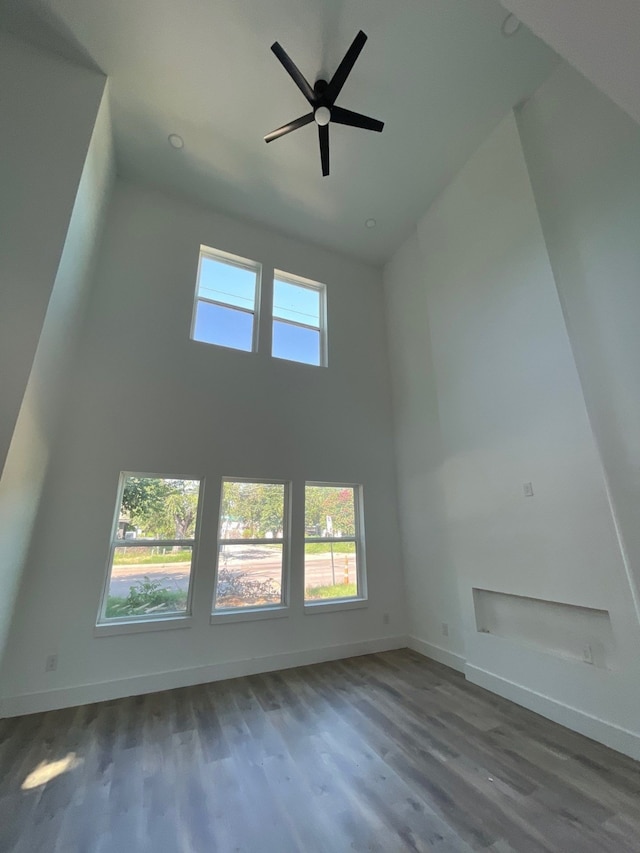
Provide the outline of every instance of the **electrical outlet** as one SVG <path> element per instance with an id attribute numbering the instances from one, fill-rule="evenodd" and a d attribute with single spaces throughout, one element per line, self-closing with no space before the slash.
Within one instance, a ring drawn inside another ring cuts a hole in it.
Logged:
<path id="1" fill-rule="evenodd" d="M 449 636 L 449 627 L 447 623 L 442 623 L 442 634 L 445 638 Z"/>
<path id="2" fill-rule="evenodd" d="M 533 487 L 531 482 L 528 482 L 523 484 L 523 488 L 524 496 L 527 497 L 532 497 L 534 494 Z"/>
<path id="3" fill-rule="evenodd" d="M 583 660 L 585 663 L 592 664 L 594 663 L 592 648 L 588 643 L 583 648 Z"/>
<path id="4" fill-rule="evenodd" d="M 390 621 L 390 614 L 388 613 L 384 613 L 383 616 L 383 624 L 388 625 Z"/>
<path id="5" fill-rule="evenodd" d="M 58 654 L 52 654 L 47 657 L 45 663 L 45 672 L 49 672 L 54 671 L 57 669 L 58 658 Z"/>

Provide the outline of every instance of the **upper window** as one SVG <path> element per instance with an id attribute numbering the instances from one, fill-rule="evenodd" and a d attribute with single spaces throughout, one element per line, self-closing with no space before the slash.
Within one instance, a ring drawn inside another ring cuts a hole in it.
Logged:
<path id="1" fill-rule="evenodd" d="M 257 325 L 256 318 L 259 291 L 260 264 L 224 253 L 201 247 L 199 263 L 196 297 L 193 317 L 191 338 L 198 341 L 248 351 L 256 350 Z"/>
<path id="2" fill-rule="evenodd" d="M 119 490 L 110 550 L 107 578 L 99 615 L 99 622 L 147 620 L 189 615 L 191 610 L 190 596 L 193 561 L 196 543 L 201 486 L 197 479 L 180 479 L 140 474 L 121 474 Z"/>
<path id="3" fill-rule="evenodd" d="M 326 289 L 324 285 L 293 277 L 277 271 L 274 278 L 273 311 L 272 354 L 275 357 L 317 366 L 326 366 L 327 361 L 326 346 Z"/>
<path id="4" fill-rule="evenodd" d="M 304 573 L 305 603 L 309 604 L 348 599 L 365 598 L 364 547 L 361 518 L 361 487 L 350 485 L 307 483 L 305 489 L 305 554 Z"/>
<path id="5" fill-rule="evenodd" d="M 283 482 L 246 481 L 223 479 L 219 524 L 218 553 L 213 613 L 280 607 L 287 605 L 288 527 L 288 485 Z"/>

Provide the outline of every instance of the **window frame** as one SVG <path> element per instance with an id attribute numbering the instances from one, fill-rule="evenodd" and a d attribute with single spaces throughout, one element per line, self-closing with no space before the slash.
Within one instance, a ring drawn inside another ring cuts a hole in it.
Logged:
<path id="1" fill-rule="evenodd" d="M 200 244 L 190 332 L 190 340 L 196 343 L 219 347 L 235 352 L 258 353 L 260 316 L 260 311 L 262 299 L 262 263 L 221 250 Z M 203 258 L 253 272 L 256 278 L 253 310 L 201 296 L 199 294 L 200 278 Z M 199 301 L 205 303 L 251 315 L 253 319 L 251 349 L 247 350 L 213 342 L 200 340 L 194 337 L 198 305 Z"/>
<path id="2" fill-rule="evenodd" d="M 303 596 L 304 610 L 306 614 L 339 610 L 355 609 L 368 606 L 368 599 L 364 521 L 363 485 L 355 483 L 342 483 L 318 481 L 305 481 L 304 502 L 304 519 L 306 523 L 306 490 L 308 486 L 315 487 L 328 487 L 342 489 L 353 489 L 355 532 L 353 536 L 321 536 L 307 537 L 305 524 L 303 545 Z M 356 581 L 357 595 L 348 597 L 317 600 L 306 600 L 306 554 L 304 547 L 308 544 L 317 542 L 321 543 L 342 542 L 355 542 L 356 570 Z"/>
<path id="3" fill-rule="evenodd" d="M 280 361 L 285 361 L 314 368 L 321 367 L 328 367 L 327 293 L 327 288 L 326 284 L 301 277 L 278 269 L 274 269 L 271 309 L 271 357 Z M 313 326 L 303 323 L 277 317 L 274 315 L 276 282 L 287 284 L 319 292 L 319 323 L 318 327 Z M 320 344 L 319 349 L 319 364 L 311 364 L 294 359 L 289 359 L 282 356 L 273 355 L 273 329 L 276 321 L 285 324 L 314 331 L 318 331 Z"/>
<path id="4" fill-rule="evenodd" d="M 291 501 L 292 484 L 290 480 L 277 478 L 244 477 L 222 476 L 220 487 L 220 496 L 217 529 L 213 592 L 210 613 L 210 624 L 237 621 L 250 621 L 288 616 L 290 608 L 291 524 Z M 276 604 L 230 608 L 216 607 L 218 576 L 220 563 L 221 547 L 226 544 L 237 545 L 242 543 L 249 544 L 282 545 L 281 600 Z M 223 503 L 224 486 L 226 482 L 237 483 L 258 483 L 268 485 L 283 485 L 283 536 L 278 538 L 226 539 L 221 538 L 221 518 Z"/>
<path id="5" fill-rule="evenodd" d="M 107 636 L 115 634 L 132 633 L 170 628 L 189 627 L 193 619 L 193 594 L 198 556 L 203 508 L 205 478 L 201 475 L 183 475 L 154 473 L 133 471 L 121 471 L 119 476 L 114 514 L 111 530 L 105 575 L 94 632 L 95 636 Z M 154 616 L 147 614 L 135 616 L 105 617 L 116 547 L 163 547 L 181 545 L 191 548 L 191 560 L 185 612 L 168 613 Z M 124 490 L 127 480 L 131 477 L 168 480 L 190 480 L 199 482 L 198 495 L 198 505 L 193 539 L 176 539 L 132 540 L 118 539 L 117 534 Z"/>

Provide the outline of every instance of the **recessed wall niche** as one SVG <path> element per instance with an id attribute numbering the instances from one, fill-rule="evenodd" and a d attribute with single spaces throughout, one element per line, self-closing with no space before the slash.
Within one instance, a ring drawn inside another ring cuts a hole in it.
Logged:
<path id="1" fill-rule="evenodd" d="M 601 668 L 615 669 L 615 643 L 609 613 L 604 610 L 475 588 L 473 593 L 476 627 L 479 633 L 490 634 L 503 639 L 532 646 L 541 651 Z"/>

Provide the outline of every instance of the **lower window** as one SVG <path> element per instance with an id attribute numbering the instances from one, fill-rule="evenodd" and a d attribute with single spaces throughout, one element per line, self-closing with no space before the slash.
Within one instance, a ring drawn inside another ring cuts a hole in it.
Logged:
<path id="1" fill-rule="evenodd" d="M 219 524 L 218 551 L 213 613 L 262 609 L 287 606 L 288 528 L 288 484 L 281 482 L 250 481 L 223 479 Z"/>
<path id="2" fill-rule="evenodd" d="M 305 560 L 304 569 L 305 604 L 365 598 L 365 592 L 363 529 L 361 519 L 361 486 L 317 483 L 307 483 L 305 489 Z"/>
<path id="3" fill-rule="evenodd" d="M 182 479 L 141 474 L 125 473 L 121 475 L 111 543 L 107 576 L 98 622 L 139 621 L 185 616 L 191 612 L 191 581 L 197 531 L 201 484 L 198 479 Z"/>

